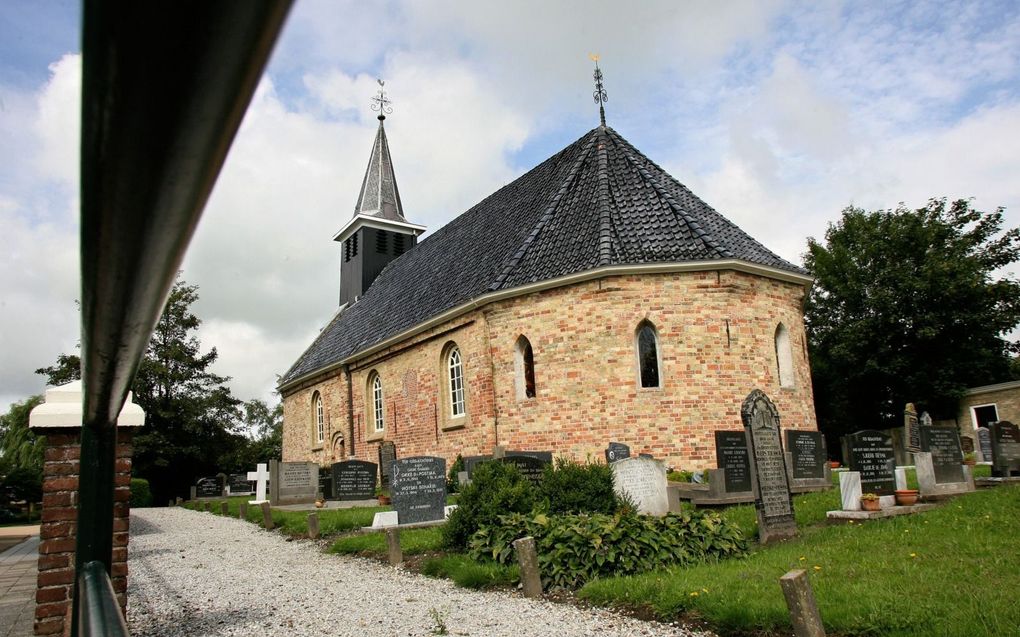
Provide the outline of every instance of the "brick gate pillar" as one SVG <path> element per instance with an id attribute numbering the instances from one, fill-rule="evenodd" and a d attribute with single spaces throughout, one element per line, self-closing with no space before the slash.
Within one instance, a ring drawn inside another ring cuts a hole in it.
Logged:
<path id="1" fill-rule="evenodd" d="M 36 407 L 30 414 L 30 427 L 34 433 L 46 437 L 43 471 L 43 491 L 34 631 L 36 635 L 70 635 L 78 506 L 82 404 L 81 381 L 74 382 L 47 390 L 44 403 Z M 118 439 L 115 470 L 112 582 L 123 613 L 126 609 L 127 560 L 132 444 L 132 428 L 143 425 L 144 412 L 132 402 L 130 393 L 118 420 Z"/>

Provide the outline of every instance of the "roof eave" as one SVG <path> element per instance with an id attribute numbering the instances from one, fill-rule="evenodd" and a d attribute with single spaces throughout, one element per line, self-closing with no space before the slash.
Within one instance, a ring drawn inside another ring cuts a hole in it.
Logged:
<path id="1" fill-rule="evenodd" d="M 342 226 L 340 230 L 333 236 L 333 240 L 341 242 L 347 239 L 360 226 L 372 227 L 378 229 L 399 232 L 405 234 L 412 234 L 417 237 L 426 231 L 428 227 L 406 222 L 400 222 L 362 213 L 358 213 Z"/>

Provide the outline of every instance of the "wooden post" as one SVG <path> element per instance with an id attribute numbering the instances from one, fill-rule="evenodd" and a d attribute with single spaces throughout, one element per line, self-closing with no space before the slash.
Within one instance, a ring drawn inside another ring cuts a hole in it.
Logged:
<path id="1" fill-rule="evenodd" d="M 274 524 L 271 513 L 271 508 L 269 502 L 262 502 L 260 505 L 262 511 L 263 517 L 264 528 L 268 530 L 274 529 Z"/>
<path id="2" fill-rule="evenodd" d="M 184 499 L 179 496 L 178 495 L 175 499 L 176 505 L 178 506 L 182 504 L 183 500 Z"/>
<path id="3" fill-rule="evenodd" d="M 223 501 L 220 506 L 221 514 L 221 515 L 225 516 L 229 515 L 229 507 L 228 502 Z"/>
<path id="4" fill-rule="evenodd" d="M 204 506 L 205 512 L 209 512 L 211 513 L 213 509 L 213 503 L 209 501 L 207 501 Z"/>
<path id="5" fill-rule="evenodd" d="M 534 538 L 530 536 L 513 541 L 513 543 L 520 569 L 520 574 L 524 595 L 530 598 L 540 598 L 542 594 L 542 587 L 538 564 L 537 552 Z"/>
<path id="6" fill-rule="evenodd" d="M 320 532 L 318 515 L 314 512 L 307 515 L 307 520 L 308 534 L 309 538 L 314 540 L 318 538 Z"/>
<path id="7" fill-rule="evenodd" d="M 243 500 L 239 503 L 239 519 L 243 520 L 247 520 L 248 516 L 248 502 Z"/>
<path id="8" fill-rule="evenodd" d="M 167 506 L 171 508 L 175 506 L 175 502 L 174 500 L 170 500 Z"/>
<path id="9" fill-rule="evenodd" d="M 384 531 L 386 538 L 389 564 L 392 566 L 397 566 L 402 563 L 402 551 L 400 543 L 400 536 L 399 529 L 395 528 L 388 528 Z"/>
<path id="10" fill-rule="evenodd" d="M 809 580 L 806 571 L 802 569 L 797 569 L 789 572 L 779 579 L 790 614 L 795 636 L 800 637 L 825 637 L 825 632 Z"/>

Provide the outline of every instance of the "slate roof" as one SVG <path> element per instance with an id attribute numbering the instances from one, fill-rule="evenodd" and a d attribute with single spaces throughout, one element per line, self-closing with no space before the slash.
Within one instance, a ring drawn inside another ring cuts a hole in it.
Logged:
<path id="1" fill-rule="evenodd" d="M 706 204 L 609 127 L 598 127 L 448 223 L 387 266 L 357 302 L 337 315 L 283 377 L 281 385 L 349 357 L 481 295 L 605 266 L 723 260 L 740 260 L 806 276 L 806 271 L 778 257 Z"/>
<path id="2" fill-rule="evenodd" d="M 377 132 L 354 214 L 366 214 L 401 222 L 408 223 L 404 217 L 383 122 L 386 116 L 380 115 Z"/>

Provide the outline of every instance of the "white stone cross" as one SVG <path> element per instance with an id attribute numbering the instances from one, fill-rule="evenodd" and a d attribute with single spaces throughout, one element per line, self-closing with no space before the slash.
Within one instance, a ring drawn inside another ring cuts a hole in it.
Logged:
<path id="1" fill-rule="evenodd" d="M 258 463 L 256 471 L 246 473 L 248 481 L 256 481 L 256 500 L 249 501 L 250 504 L 258 504 L 267 501 L 266 492 L 267 482 L 270 476 L 266 463 Z"/>

